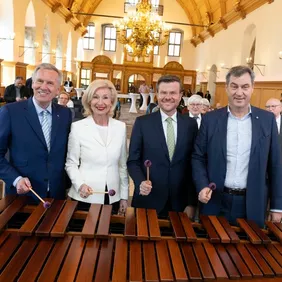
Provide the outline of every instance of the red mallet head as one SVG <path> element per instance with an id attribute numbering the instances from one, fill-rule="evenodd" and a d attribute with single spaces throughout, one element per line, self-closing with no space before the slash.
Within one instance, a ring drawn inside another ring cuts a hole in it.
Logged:
<path id="1" fill-rule="evenodd" d="M 51 206 L 51 203 L 47 201 L 45 201 L 43 205 L 44 208 L 47 209 Z"/>
<path id="2" fill-rule="evenodd" d="M 213 191 L 216 190 L 216 184 L 212 182 L 207 186 Z"/>
<path id="3" fill-rule="evenodd" d="M 144 165 L 146 167 L 151 167 L 152 163 L 150 160 L 145 160 Z"/>
<path id="4" fill-rule="evenodd" d="M 116 191 L 112 189 L 111 188 L 108 192 L 109 196 L 114 196 L 116 193 Z"/>

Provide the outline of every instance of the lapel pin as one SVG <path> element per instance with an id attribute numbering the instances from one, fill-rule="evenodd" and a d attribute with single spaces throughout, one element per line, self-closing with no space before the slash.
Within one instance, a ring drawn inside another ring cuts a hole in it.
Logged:
<path id="1" fill-rule="evenodd" d="M 56 116 L 59 118 L 59 115 Z"/>
<path id="2" fill-rule="evenodd" d="M 256 115 L 256 119 L 259 119 L 258 115 L 257 117 Z"/>

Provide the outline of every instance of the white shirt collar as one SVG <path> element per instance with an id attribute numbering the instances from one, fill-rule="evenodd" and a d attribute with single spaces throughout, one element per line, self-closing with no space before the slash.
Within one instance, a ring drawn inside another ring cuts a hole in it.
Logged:
<path id="1" fill-rule="evenodd" d="M 42 113 L 41 112 L 45 110 L 44 108 L 43 110 L 43 108 L 39 106 L 35 98 L 33 97 L 32 96 L 32 100 L 35 107 L 36 111 L 38 115 Z M 50 114 L 52 114 L 52 103 L 50 103 L 48 107 L 46 109 Z"/>
<path id="2" fill-rule="evenodd" d="M 160 109 L 161 116 L 162 120 L 162 122 L 165 122 L 166 120 L 169 116 L 165 113 L 161 110 L 163 109 Z M 171 117 L 173 121 L 177 122 L 177 111 L 171 116 L 169 117 Z"/>

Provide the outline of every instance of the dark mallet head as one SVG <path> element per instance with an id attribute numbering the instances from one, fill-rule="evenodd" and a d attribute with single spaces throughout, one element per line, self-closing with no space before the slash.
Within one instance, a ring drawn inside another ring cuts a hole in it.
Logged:
<path id="1" fill-rule="evenodd" d="M 150 167 L 152 164 L 153 163 L 149 160 L 145 160 L 144 164 L 146 168 L 147 167 Z"/>
<path id="2" fill-rule="evenodd" d="M 116 194 L 115 190 L 111 189 L 108 191 L 109 196 L 114 196 Z"/>
<path id="3" fill-rule="evenodd" d="M 43 205 L 44 208 L 47 209 L 51 206 L 51 203 L 47 201 L 45 201 Z"/>
<path id="4" fill-rule="evenodd" d="M 216 184 L 212 182 L 207 186 L 213 191 L 216 190 Z"/>

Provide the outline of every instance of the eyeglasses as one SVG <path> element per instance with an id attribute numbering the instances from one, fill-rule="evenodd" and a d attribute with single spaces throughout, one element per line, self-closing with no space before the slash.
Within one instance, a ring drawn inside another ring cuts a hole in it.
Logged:
<path id="1" fill-rule="evenodd" d="M 274 109 L 279 106 L 281 105 L 268 105 L 264 107 L 267 109 L 272 109 L 273 108 Z"/>
<path id="2" fill-rule="evenodd" d="M 203 105 L 201 104 L 196 104 L 192 103 L 188 105 L 194 107 L 199 107 Z"/>

